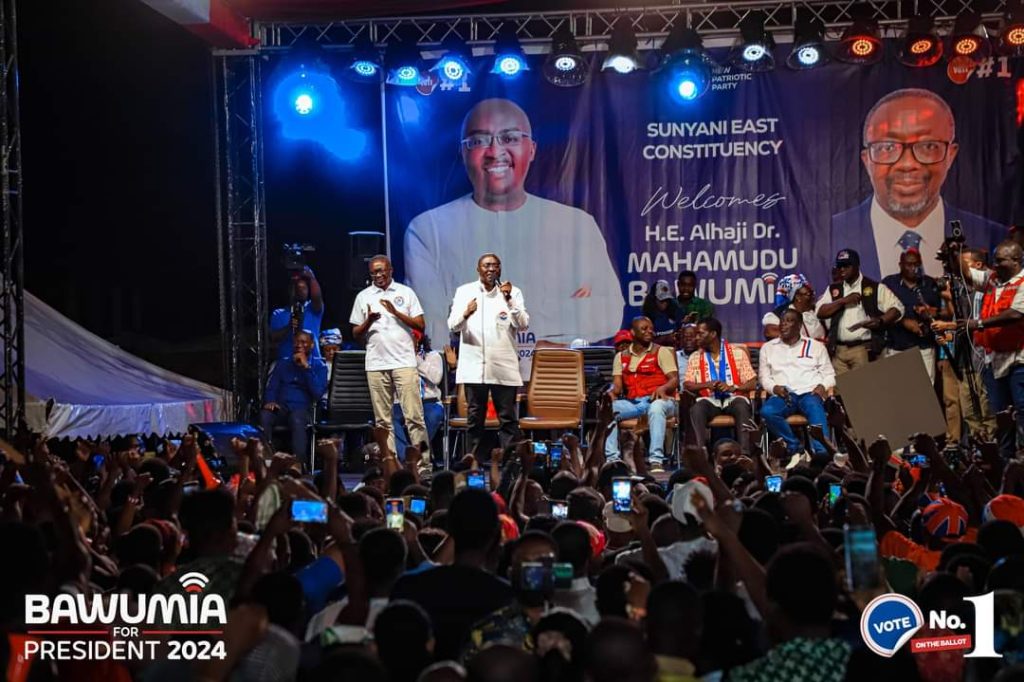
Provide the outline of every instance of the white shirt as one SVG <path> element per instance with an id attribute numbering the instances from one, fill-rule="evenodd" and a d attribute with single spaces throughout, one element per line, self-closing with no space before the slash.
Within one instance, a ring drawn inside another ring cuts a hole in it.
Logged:
<path id="1" fill-rule="evenodd" d="M 567 343 L 579 337 L 591 342 L 610 337 L 620 328 L 625 301 L 603 235 L 592 216 L 576 208 L 528 194 L 522 207 L 512 211 L 491 211 L 478 206 L 470 194 L 418 215 L 410 222 L 405 238 L 405 270 L 408 283 L 422 293 L 429 334 L 434 340 L 448 338 L 443 322 L 449 315 L 448 305 L 461 281 L 476 272 L 477 260 L 482 253 L 494 252 L 502 259 L 502 278 L 530 291 L 532 301 L 540 301 L 531 312 L 530 330 L 517 338 L 520 350 L 527 350 L 521 368 L 523 379 L 529 378 L 530 356 L 537 339 Z"/>
<path id="2" fill-rule="evenodd" d="M 393 281 L 385 290 L 372 284 L 357 294 L 349 321 L 353 325 L 361 325 L 367 319 L 367 309 L 380 313 L 381 317 L 371 325 L 365 337 L 366 353 L 365 367 L 367 371 L 380 371 L 401 368 L 412 368 L 417 366 L 414 340 L 410 328 L 383 307 L 380 302 L 385 299 L 390 300 L 396 309 L 413 318 L 425 314 L 415 293 L 410 287 Z"/>
<path id="3" fill-rule="evenodd" d="M 554 591 L 552 602 L 556 606 L 570 609 L 577 613 L 588 627 L 594 627 L 602 619 L 596 605 L 596 590 L 591 584 L 587 577 L 573 578 L 571 587 L 567 589 L 558 589 Z"/>
<path id="4" fill-rule="evenodd" d="M 810 393 L 819 385 L 829 389 L 835 386 L 835 373 L 824 344 L 813 339 L 801 338 L 792 346 L 783 342 L 780 337 L 763 344 L 759 357 L 759 378 L 762 388 L 771 395 L 775 386 L 780 385 L 799 395 Z"/>
<path id="5" fill-rule="evenodd" d="M 999 283 L 990 270 L 971 269 L 971 283 L 975 289 L 983 290 L 988 284 L 990 278 L 995 285 L 993 294 L 997 300 L 1006 286 L 1012 283 L 1021 282 L 1017 289 L 1011 304 L 1011 308 L 1024 314 L 1024 269 L 1005 283 Z M 1015 352 L 991 352 L 991 364 L 995 378 L 1003 378 L 1015 364 L 1024 363 L 1024 349 L 1020 349 Z"/>
<path id="6" fill-rule="evenodd" d="M 916 233 L 922 237 L 919 247 L 922 257 L 922 264 L 925 274 L 935 277 L 943 276 L 942 265 L 937 259 L 923 258 L 924 254 L 932 254 L 938 251 L 945 238 L 945 225 L 944 202 L 940 199 L 932 210 L 917 227 L 911 228 L 901 223 L 883 210 L 875 196 L 871 202 L 870 217 L 882 278 L 899 272 L 899 258 L 905 249 L 898 242 L 908 230 Z"/>
<path id="7" fill-rule="evenodd" d="M 439 386 L 442 379 L 444 370 L 442 358 L 440 352 L 433 350 L 425 354 L 417 354 L 417 368 L 420 379 L 420 394 L 422 400 L 439 400 L 441 396 L 441 390 Z M 401 404 L 397 393 L 394 400 L 394 404 Z"/>
<path id="8" fill-rule="evenodd" d="M 827 331 L 819 318 L 815 310 L 810 310 L 802 313 L 803 320 L 801 334 L 803 337 L 822 340 L 827 336 Z M 780 325 L 780 318 L 772 311 L 770 311 L 763 316 L 761 323 L 763 328 L 769 325 Z"/>
<path id="9" fill-rule="evenodd" d="M 488 292 L 482 283 L 478 280 L 462 285 L 456 289 L 448 319 L 448 328 L 453 333 L 460 333 L 459 359 L 456 374 L 456 383 L 477 383 L 516 386 L 521 386 L 523 382 L 519 370 L 519 352 L 516 345 L 516 332 L 528 328 L 531 319 L 526 310 L 522 292 L 513 285 L 511 293 L 511 304 L 507 304 L 497 285 Z M 467 320 L 463 315 L 470 301 L 476 299 L 477 309 Z"/>
<path id="10" fill-rule="evenodd" d="M 849 331 L 849 327 L 861 322 L 866 321 L 869 317 L 862 303 L 847 304 L 843 313 L 838 312 L 831 319 L 832 325 L 841 313 L 842 319 L 838 333 L 837 340 L 841 342 L 870 341 L 871 337 L 871 330 L 860 328 L 854 331 Z M 898 319 L 904 315 L 904 306 L 891 290 L 885 285 L 879 282 L 877 286 L 877 302 L 880 313 L 884 314 L 891 308 L 896 308 L 899 313 Z M 854 292 L 863 294 L 862 289 L 863 275 L 859 274 L 854 283 L 843 282 L 843 289 L 841 298 Z M 823 305 L 834 302 L 830 287 L 818 300 L 815 307 L 816 314 Z"/>

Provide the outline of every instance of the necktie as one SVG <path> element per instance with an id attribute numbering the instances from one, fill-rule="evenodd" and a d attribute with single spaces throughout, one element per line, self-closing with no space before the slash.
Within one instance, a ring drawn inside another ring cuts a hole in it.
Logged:
<path id="1" fill-rule="evenodd" d="M 897 243 L 903 252 L 905 252 L 910 249 L 920 250 L 920 244 L 922 240 L 922 236 L 918 232 L 911 230 L 906 230 Z"/>

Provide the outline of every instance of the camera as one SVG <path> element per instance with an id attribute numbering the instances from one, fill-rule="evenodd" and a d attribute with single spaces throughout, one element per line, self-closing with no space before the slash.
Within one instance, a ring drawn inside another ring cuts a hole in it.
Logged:
<path id="1" fill-rule="evenodd" d="M 315 248 L 312 244 L 298 243 L 291 244 L 285 243 L 283 246 L 283 262 L 285 269 L 291 272 L 303 270 L 306 266 L 306 258 L 305 254 L 315 252 Z"/>

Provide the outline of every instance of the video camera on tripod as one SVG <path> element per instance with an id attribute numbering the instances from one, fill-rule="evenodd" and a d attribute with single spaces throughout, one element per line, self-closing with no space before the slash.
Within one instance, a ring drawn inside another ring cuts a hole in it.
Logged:
<path id="1" fill-rule="evenodd" d="M 297 243 L 291 244 L 285 243 L 283 246 L 283 262 L 285 269 L 292 273 L 302 270 L 307 266 L 305 253 L 312 253 L 316 251 L 315 246 L 305 243 Z"/>

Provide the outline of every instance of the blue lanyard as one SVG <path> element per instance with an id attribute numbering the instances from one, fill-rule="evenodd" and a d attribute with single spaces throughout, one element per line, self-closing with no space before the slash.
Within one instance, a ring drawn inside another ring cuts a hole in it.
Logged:
<path id="1" fill-rule="evenodd" d="M 712 382 L 717 381 L 726 381 L 726 353 L 723 341 L 720 348 L 719 360 L 717 374 L 713 360 L 710 351 L 706 351 L 706 360 L 709 372 L 709 377 Z M 715 396 L 719 398 L 726 397 L 727 393 L 715 391 Z"/>

